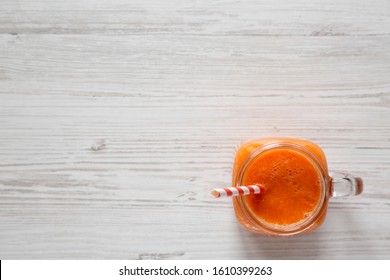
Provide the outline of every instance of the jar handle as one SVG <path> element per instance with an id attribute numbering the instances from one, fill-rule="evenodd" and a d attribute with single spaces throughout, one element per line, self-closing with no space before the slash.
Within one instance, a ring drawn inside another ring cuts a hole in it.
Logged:
<path id="1" fill-rule="evenodd" d="M 355 196 L 361 194 L 363 190 L 363 181 L 360 177 L 356 177 L 348 173 L 344 172 L 330 172 L 331 192 L 331 196 L 334 197 L 338 197 Z"/>

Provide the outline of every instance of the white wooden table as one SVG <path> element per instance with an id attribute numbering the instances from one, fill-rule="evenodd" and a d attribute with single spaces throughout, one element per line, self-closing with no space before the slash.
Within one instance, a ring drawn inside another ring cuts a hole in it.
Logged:
<path id="1" fill-rule="evenodd" d="M 390 259 L 390 0 L 248 1 L 167 1 L 89 0 L 83 1 L 1 0 L 0 11 L 0 259 L 9 259 L 350 259 Z M 331 170 L 348 170 L 363 177 L 365 185 L 364 194 L 356 198 L 331 200 L 327 219 L 320 229 L 306 235 L 289 238 L 269 238 L 246 232 L 236 222 L 230 200 L 213 200 L 209 193 L 212 186 L 224 186 L 230 184 L 232 161 L 236 146 L 247 139 L 286 136 L 308 139 L 320 144 L 326 153 Z"/>

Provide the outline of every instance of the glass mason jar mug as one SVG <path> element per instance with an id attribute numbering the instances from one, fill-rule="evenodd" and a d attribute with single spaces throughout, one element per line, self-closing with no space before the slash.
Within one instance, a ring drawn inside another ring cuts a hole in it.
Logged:
<path id="1" fill-rule="evenodd" d="M 260 184 L 264 187 L 264 193 L 257 195 L 251 195 L 232 197 L 236 216 L 239 223 L 246 229 L 261 234 L 276 236 L 292 235 L 312 231 L 322 224 L 326 215 L 329 197 L 351 196 L 360 194 L 363 189 L 362 179 L 346 173 L 336 172 L 329 174 L 325 155 L 319 146 L 309 141 L 289 138 L 270 138 L 249 141 L 241 146 L 237 151 L 233 168 L 233 186 Z"/>

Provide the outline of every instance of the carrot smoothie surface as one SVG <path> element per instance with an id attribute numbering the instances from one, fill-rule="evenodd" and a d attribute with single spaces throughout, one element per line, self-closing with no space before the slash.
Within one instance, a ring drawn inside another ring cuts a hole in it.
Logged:
<path id="1" fill-rule="evenodd" d="M 256 195 L 249 195 L 242 197 L 244 203 L 255 218 L 270 224 L 286 226 L 298 223 L 304 220 L 315 210 L 321 199 L 321 176 L 311 161 L 304 155 L 298 152 L 286 149 L 273 149 L 260 154 L 254 159 L 247 168 L 243 176 L 243 185 L 258 184 L 262 184 L 265 189 L 264 194 Z"/>

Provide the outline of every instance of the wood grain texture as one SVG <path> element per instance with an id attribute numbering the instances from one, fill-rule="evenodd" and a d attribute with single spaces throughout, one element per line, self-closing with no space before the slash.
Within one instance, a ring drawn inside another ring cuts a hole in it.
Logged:
<path id="1" fill-rule="evenodd" d="M 153 1 L 70 1 L 58 3 L 51 1 L 3 1 L 0 13 L 0 259 L 7 259 L 272 259 L 390 259 L 390 109 L 390 10 L 388 1 L 323 1 L 316 3 L 272 1 L 173 1 L 168 5 Z M 357 198 L 331 199 L 327 220 L 319 229 L 306 235 L 279 239 L 260 236 L 244 231 L 236 222 L 230 200 L 213 200 L 209 193 L 211 187 L 229 185 L 235 148 L 245 140 L 272 136 L 287 136 L 309 139 L 323 147 L 331 170 L 347 170 L 364 178 L 365 193 Z"/>
<path id="2" fill-rule="evenodd" d="M 93 33 L 120 34 L 190 34 L 217 35 L 256 36 L 279 35 L 292 36 L 296 35 L 315 36 L 349 36 L 364 35 L 375 36 L 390 35 L 389 27 L 390 23 L 389 11 L 390 3 L 386 0 L 363 1 L 345 0 L 314 0 L 309 2 L 304 0 L 289 1 L 283 0 L 275 0 L 271 2 L 266 0 L 239 1 L 235 0 L 211 0 L 207 1 L 177 0 L 166 1 L 146 0 L 118 0 L 110 1 L 104 0 L 56 1 L 2 0 L 0 12 L 0 32 L 12 33 L 89 34 Z"/>

